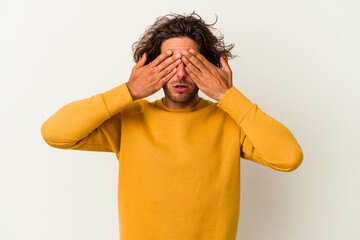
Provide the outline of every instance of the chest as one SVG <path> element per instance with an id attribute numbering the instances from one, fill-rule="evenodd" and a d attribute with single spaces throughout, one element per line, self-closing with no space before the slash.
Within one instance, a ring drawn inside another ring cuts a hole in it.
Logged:
<path id="1" fill-rule="evenodd" d="M 140 113 L 130 117 L 123 117 L 121 124 L 121 141 L 124 147 L 129 144 L 150 149 L 154 148 L 155 150 L 162 149 L 172 149 L 175 155 L 177 153 L 191 152 L 194 154 L 208 152 L 213 149 L 219 150 L 232 151 L 238 150 L 240 146 L 239 139 L 239 130 L 233 121 L 224 113 L 219 111 L 209 112 L 205 112 L 174 114 L 167 113 Z"/>

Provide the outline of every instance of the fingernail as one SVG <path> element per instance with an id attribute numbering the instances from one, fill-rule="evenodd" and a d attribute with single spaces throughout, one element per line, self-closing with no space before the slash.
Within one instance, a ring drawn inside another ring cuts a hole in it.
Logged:
<path id="1" fill-rule="evenodd" d="M 171 54 L 171 50 L 168 50 L 167 53 L 170 54 Z"/>

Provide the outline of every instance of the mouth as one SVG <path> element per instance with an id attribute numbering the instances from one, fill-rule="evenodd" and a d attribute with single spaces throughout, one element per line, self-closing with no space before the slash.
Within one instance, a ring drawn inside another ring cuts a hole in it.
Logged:
<path id="1" fill-rule="evenodd" d="M 180 92 L 184 92 L 190 88 L 186 85 L 182 84 L 178 84 L 174 86 L 175 91 Z"/>

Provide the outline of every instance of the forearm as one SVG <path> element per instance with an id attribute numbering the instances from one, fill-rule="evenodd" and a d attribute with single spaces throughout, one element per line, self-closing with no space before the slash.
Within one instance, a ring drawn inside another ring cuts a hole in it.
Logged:
<path id="1" fill-rule="evenodd" d="M 68 103 L 57 111 L 44 122 L 41 128 L 41 132 L 44 139 L 47 142 L 51 145 L 57 143 L 69 144 L 74 143 L 82 139 L 88 135 L 98 127 L 105 121 L 120 112 L 125 107 L 133 102 L 133 101 L 125 83 L 103 93 L 97 94 L 87 98 Z"/>
<path id="2" fill-rule="evenodd" d="M 243 120 L 240 123 L 241 134 L 240 134 L 242 149 L 242 157 L 253 160 L 277 170 L 282 171 L 290 171 L 294 170 L 302 163 L 303 157 L 303 153 L 301 148 L 294 136 L 289 129 L 280 122 L 265 113 L 255 105 L 247 114 Z"/>
<path id="3" fill-rule="evenodd" d="M 239 90 L 234 87 L 232 87 L 222 98 L 218 104 L 218 106 L 226 112 L 236 123 L 239 127 L 240 134 L 241 156 L 280 171 L 290 171 L 295 169 L 301 164 L 303 157 L 303 153 L 300 146 L 295 138 L 288 128 L 278 121 L 265 113 L 255 104 L 245 97 Z"/>

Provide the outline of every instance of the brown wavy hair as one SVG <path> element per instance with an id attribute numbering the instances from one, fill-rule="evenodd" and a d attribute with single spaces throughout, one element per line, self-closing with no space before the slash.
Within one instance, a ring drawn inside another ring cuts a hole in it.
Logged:
<path id="1" fill-rule="evenodd" d="M 217 22 L 218 18 L 216 14 L 216 21 L 212 24 L 206 24 L 204 20 L 197 14 L 193 11 L 189 16 L 172 13 L 156 18 L 155 23 L 147 28 L 145 32 L 141 36 L 139 41 L 135 42 L 132 46 L 134 62 L 137 63 L 145 52 L 148 54 L 147 60 L 145 65 L 154 60 L 161 52 L 162 42 L 170 38 L 179 37 L 187 37 L 195 41 L 199 45 L 200 53 L 209 61 L 221 69 L 220 56 L 222 56 L 227 60 L 235 57 L 238 55 L 232 55 L 230 51 L 234 47 L 234 43 L 227 46 L 226 47 L 223 41 L 224 36 L 220 33 L 218 37 L 213 34 L 211 30 L 213 25 Z"/>

